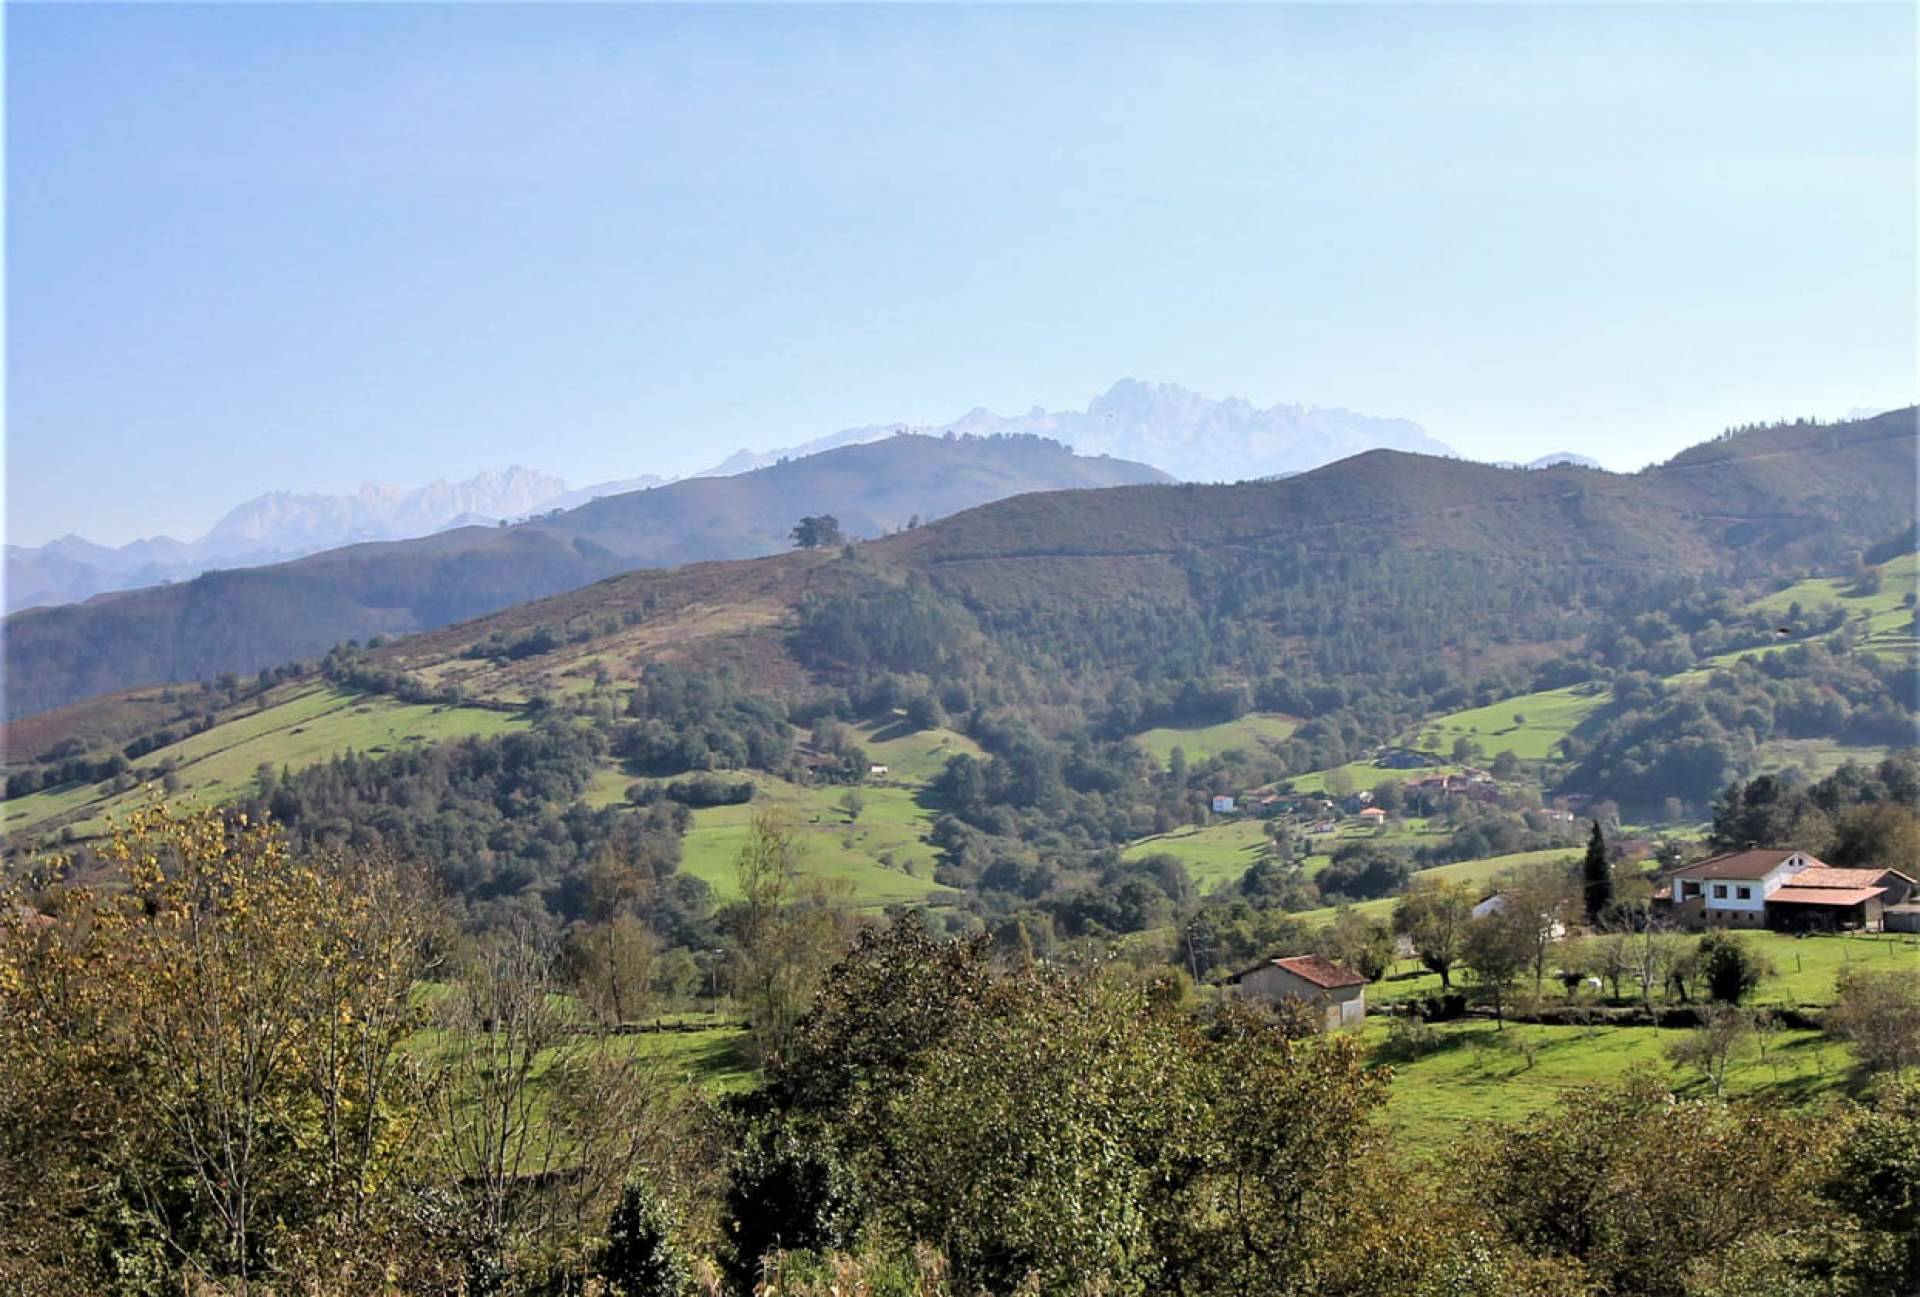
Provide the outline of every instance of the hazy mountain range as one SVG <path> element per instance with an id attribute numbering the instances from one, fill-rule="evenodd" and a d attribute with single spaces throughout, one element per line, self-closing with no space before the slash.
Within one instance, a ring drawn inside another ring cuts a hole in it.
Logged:
<path id="1" fill-rule="evenodd" d="M 979 406 L 949 423 L 931 427 L 887 424 L 848 429 L 788 448 L 765 451 L 739 450 L 721 463 L 694 476 L 724 476 L 843 446 L 874 441 L 901 431 L 929 434 L 1033 434 L 1061 441 L 1083 454 L 1102 455 L 1150 464 L 1185 482 L 1228 482 L 1266 478 L 1305 471 L 1369 449 L 1390 449 L 1449 456 L 1455 452 L 1407 419 L 1377 417 L 1342 409 L 1279 404 L 1262 409 L 1240 398 L 1211 399 L 1179 385 L 1121 379 L 1084 409 L 1051 412 L 1037 406 L 1020 415 L 1002 416 Z"/>
<path id="2" fill-rule="evenodd" d="M 260 566 L 361 542 L 413 539 L 457 526 L 513 521 L 667 483 L 672 479 L 649 475 L 573 489 L 556 476 L 517 466 L 456 482 L 438 481 L 415 490 L 369 483 L 350 495 L 271 491 L 235 507 L 196 541 L 156 537 L 113 548 L 71 535 L 38 547 L 6 547 L 6 611 L 78 602 L 98 594 L 188 579 L 210 569 Z M 1413 422 L 1301 405 L 1277 405 L 1263 409 L 1237 398 L 1211 399 L 1174 384 L 1122 379 L 1083 409 L 1052 412 L 1036 407 L 1022 415 L 1002 416 L 978 407 L 949 423 L 910 431 L 931 435 L 1031 434 L 1057 440 L 1081 452 L 1148 464 L 1182 480 L 1201 482 L 1252 480 L 1304 471 L 1365 450 L 1385 448 L 1432 454 L 1452 453 Z M 690 478 L 724 477 L 909 431 L 903 424 L 851 428 L 792 447 L 762 451 L 743 449 Z"/>
<path id="3" fill-rule="evenodd" d="M 134 589 L 188 579 L 210 569 L 248 567 L 283 561 L 350 544 L 412 539 L 457 526 L 489 524 L 575 507 L 595 498 L 661 485 L 666 479 L 648 476 L 571 490 L 561 478 L 515 465 L 501 472 L 483 472 L 462 482 L 437 481 L 415 490 L 369 483 L 353 494 L 269 492 L 234 507 L 199 538 L 185 542 L 161 535 L 110 548 L 71 534 L 38 547 L 6 546 L 6 611 L 78 602 L 103 592 Z"/>
<path id="4" fill-rule="evenodd" d="M 731 477 L 689 479 L 648 490 L 614 493 L 568 510 L 540 510 L 519 524 L 453 527 L 412 539 L 334 547 L 287 562 L 209 572 L 170 585 L 102 594 L 84 604 L 26 609 L 6 617 L 3 689 L 7 711 L 17 715 L 127 686 L 256 669 L 319 654 L 345 639 L 414 632 L 580 586 L 630 569 L 769 555 L 790 547 L 789 532 L 803 514 L 833 513 L 849 537 L 874 537 L 1018 494 L 1171 481 L 1155 468 L 1108 457 L 1076 456 L 1054 441 L 1027 436 L 939 437 L 905 435 L 813 455 Z"/>

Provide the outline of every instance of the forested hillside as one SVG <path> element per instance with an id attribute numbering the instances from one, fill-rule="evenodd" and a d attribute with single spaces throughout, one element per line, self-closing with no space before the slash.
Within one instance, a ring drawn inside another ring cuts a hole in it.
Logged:
<path id="1" fill-rule="evenodd" d="M 609 497 L 514 527 L 462 528 L 411 541 L 352 546 L 273 566 L 214 572 L 184 583 L 104 596 L 76 606 L 30 610 L 6 618 L 4 695 L 8 716 L 23 716 L 86 697 L 141 684 L 206 679 L 227 671 L 249 672 L 320 652 L 343 640 L 426 629 L 579 586 L 626 569 L 777 553 L 801 514 L 832 515 L 848 537 L 871 537 L 1021 492 L 1166 480 L 1158 470 L 1124 461 L 1076 456 L 1060 444 L 1033 437 L 978 438 L 899 436 L 726 478 L 700 479 Z"/>

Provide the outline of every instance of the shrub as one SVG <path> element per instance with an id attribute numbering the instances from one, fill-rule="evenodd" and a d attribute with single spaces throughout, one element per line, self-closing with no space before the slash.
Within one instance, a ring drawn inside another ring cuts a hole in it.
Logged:
<path id="1" fill-rule="evenodd" d="M 618 1297 L 677 1297 L 687 1285 L 690 1267 L 673 1237 L 677 1223 L 670 1208 L 654 1191 L 644 1176 L 637 1176 L 626 1185 L 610 1220 L 608 1241 L 600 1256 L 598 1270 L 610 1293 Z"/>

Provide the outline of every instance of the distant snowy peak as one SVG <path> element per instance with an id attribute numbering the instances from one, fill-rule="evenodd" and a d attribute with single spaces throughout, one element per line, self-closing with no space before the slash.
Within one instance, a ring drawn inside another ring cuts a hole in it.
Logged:
<path id="1" fill-rule="evenodd" d="M 744 450 L 696 476 L 722 476 L 907 431 L 937 435 L 1035 434 L 1061 441 L 1083 454 L 1104 455 L 1150 464 L 1187 481 L 1239 481 L 1299 472 L 1364 451 L 1383 448 L 1439 455 L 1454 453 L 1412 421 L 1304 405 L 1277 405 L 1262 409 L 1241 398 L 1213 399 L 1174 384 L 1121 379 L 1084 409 L 1052 412 L 1036 406 L 1022 415 L 1002 416 L 978 406 L 949 423 L 934 427 L 878 425 L 850 429 L 785 449 L 758 453 Z"/>
<path id="2" fill-rule="evenodd" d="M 567 490 L 564 480 L 516 465 L 502 472 L 483 472 L 463 482 L 438 481 L 413 490 L 368 483 L 353 495 L 300 494 L 282 491 L 263 494 L 231 510 L 193 547 L 202 559 L 237 554 L 307 552 L 360 541 L 400 539 L 432 533 L 465 515 L 494 519 L 523 514 Z"/>
<path id="3" fill-rule="evenodd" d="M 28 607 L 76 602 L 100 593 L 190 578 L 210 568 L 257 566 L 358 542 L 405 540 L 459 526 L 493 523 L 569 505 L 567 484 L 560 478 L 517 466 L 501 472 L 484 472 L 462 482 L 439 481 L 413 490 L 368 483 L 354 493 L 341 495 L 279 491 L 262 494 L 230 510 L 205 535 L 190 543 L 157 536 L 112 549 L 70 534 L 41 547 L 6 547 L 6 610 Z M 585 499 L 659 481 L 649 478 L 586 489 Z"/>
<path id="4" fill-rule="evenodd" d="M 1061 416 L 1057 435 L 1085 453 L 1104 453 L 1151 463 L 1183 479 L 1193 481 L 1234 481 L 1305 471 L 1367 450 L 1386 449 L 1445 456 L 1454 452 L 1410 420 L 1367 415 L 1344 409 L 1285 403 L 1262 408 L 1240 398 L 1212 399 L 1176 385 L 1124 379 L 1090 404 L 1086 413 Z"/>

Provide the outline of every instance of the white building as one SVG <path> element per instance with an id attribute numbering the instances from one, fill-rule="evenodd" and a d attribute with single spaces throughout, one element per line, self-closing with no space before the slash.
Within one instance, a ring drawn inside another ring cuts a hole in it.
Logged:
<path id="1" fill-rule="evenodd" d="M 1790 929 L 1855 928 L 1878 930 L 1882 925 L 1882 904 L 1903 902 L 1913 887 L 1912 881 L 1898 871 L 1833 869 L 1807 852 L 1784 849 L 1753 849 L 1716 856 L 1670 873 L 1663 895 L 1677 917 L 1704 926 Z"/>
<path id="2" fill-rule="evenodd" d="M 1504 913 L 1511 903 L 1509 895 L 1504 892 L 1494 892 L 1472 907 L 1470 917 L 1479 918 L 1496 913 Z M 1546 927 L 1548 939 L 1557 941 L 1565 937 L 1567 932 L 1565 922 L 1544 914 L 1540 916 Z"/>
<path id="3" fill-rule="evenodd" d="M 1326 1029 L 1360 1025 L 1364 1019 L 1366 978 L 1317 954 L 1268 959 L 1229 978 L 1226 984 L 1229 993 L 1261 999 L 1271 1003 L 1293 998 L 1324 1010 Z"/>
<path id="4" fill-rule="evenodd" d="M 1781 849 L 1753 849 L 1716 856 L 1674 871 L 1668 876 L 1669 900 L 1676 914 L 1687 914 L 1710 926 L 1765 927 L 1765 897 L 1780 888 L 1793 875 L 1822 863 L 1807 853 Z"/>

